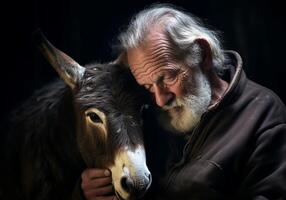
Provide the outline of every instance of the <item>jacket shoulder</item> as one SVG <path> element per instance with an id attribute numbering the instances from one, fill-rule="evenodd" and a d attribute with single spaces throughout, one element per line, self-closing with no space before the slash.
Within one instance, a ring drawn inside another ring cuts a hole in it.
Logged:
<path id="1" fill-rule="evenodd" d="M 286 124 L 286 108 L 284 104 L 277 94 L 271 90 L 254 82 L 249 80 L 246 85 L 245 89 L 246 94 L 248 94 L 244 97 L 248 104 L 249 104 L 248 108 L 252 110 L 254 115 L 260 115 L 261 119 L 263 119 L 269 122 L 276 123 L 272 125 L 282 124 Z"/>

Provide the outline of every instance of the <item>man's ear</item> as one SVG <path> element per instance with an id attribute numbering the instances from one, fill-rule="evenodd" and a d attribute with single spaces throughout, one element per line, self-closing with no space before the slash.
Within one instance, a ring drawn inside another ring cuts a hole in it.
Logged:
<path id="1" fill-rule="evenodd" d="M 212 57 L 211 48 L 209 43 L 206 39 L 202 38 L 199 38 L 195 40 L 195 44 L 196 43 L 200 46 L 201 50 L 201 55 L 202 57 L 200 65 L 201 68 L 204 73 L 208 72 L 212 67 Z"/>

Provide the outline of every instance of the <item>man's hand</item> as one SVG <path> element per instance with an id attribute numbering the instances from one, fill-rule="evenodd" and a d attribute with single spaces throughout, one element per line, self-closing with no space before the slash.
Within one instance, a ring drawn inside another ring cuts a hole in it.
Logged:
<path id="1" fill-rule="evenodd" d="M 112 180 L 111 173 L 108 169 L 85 169 L 81 175 L 82 181 L 81 186 L 84 195 L 87 200 L 117 200 L 117 199 L 114 193 L 114 189 L 112 184 Z"/>

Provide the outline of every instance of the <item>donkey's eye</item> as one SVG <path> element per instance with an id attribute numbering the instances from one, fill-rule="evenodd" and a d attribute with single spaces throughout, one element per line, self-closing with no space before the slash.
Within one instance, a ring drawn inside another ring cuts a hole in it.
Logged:
<path id="1" fill-rule="evenodd" d="M 92 122 L 97 123 L 103 123 L 103 122 L 99 116 L 94 112 L 91 112 L 87 113 L 88 118 L 89 117 Z"/>

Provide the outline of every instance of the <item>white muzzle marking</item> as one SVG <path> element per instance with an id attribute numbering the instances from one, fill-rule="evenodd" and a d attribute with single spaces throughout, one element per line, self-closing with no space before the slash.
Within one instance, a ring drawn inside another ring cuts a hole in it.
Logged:
<path id="1" fill-rule="evenodd" d="M 132 182 L 131 184 L 134 190 L 145 192 L 151 184 L 151 176 L 146 164 L 146 159 L 145 150 L 143 146 L 140 145 L 132 151 L 127 147 L 116 155 L 115 162 L 114 166 L 109 167 L 112 173 L 113 184 L 117 193 L 124 199 L 128 199 L 132 198 L 133 192 L 125 188 L 122 181 L 128 180 Z"/>

